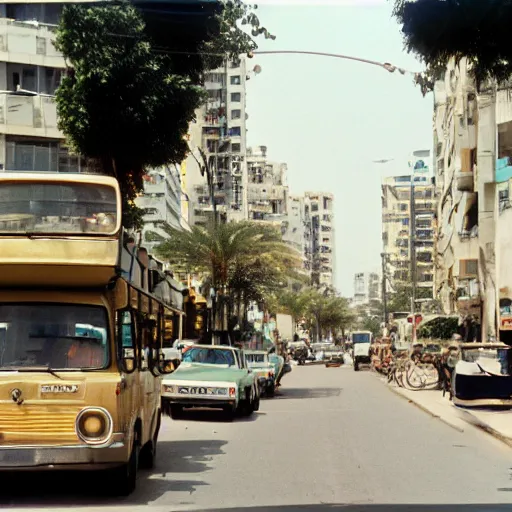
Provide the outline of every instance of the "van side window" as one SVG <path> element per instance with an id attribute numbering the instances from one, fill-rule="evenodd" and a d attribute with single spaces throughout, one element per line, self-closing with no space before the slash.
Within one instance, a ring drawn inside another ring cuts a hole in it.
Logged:
<path id="1" fill-rule="evenodd" d="M 133 315 L 131 311 L 123 311 L 119 313 L 121 316 L 121 342 L 123 348 L 135 348 L 135 326 L 133 320 Z"/>

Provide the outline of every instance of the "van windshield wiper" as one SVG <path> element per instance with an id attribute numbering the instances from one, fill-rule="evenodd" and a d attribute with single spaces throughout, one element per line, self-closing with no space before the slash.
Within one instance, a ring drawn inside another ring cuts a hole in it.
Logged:
<path id="1" fill-rule="evenodd" d="M 24 372 L 46 372 L 59 379 L 62 380 L 62 376 L 61 378 L 50 366 L 14 366 L 12 367 L 8 367 L 8 370 L 11 370 Z"/>

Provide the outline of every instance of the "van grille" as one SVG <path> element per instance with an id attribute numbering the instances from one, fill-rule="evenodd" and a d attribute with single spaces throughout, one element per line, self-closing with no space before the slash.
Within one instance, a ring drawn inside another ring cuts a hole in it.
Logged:
<path id="1" fill-rule="evenodd" d="M 41 445 L 52 444 L 62 445 L 79 442 L 75 431 L 75 419 L 81 408 L 76 407 L 47 407 L 30 405 L 0 404 L 0 445 L 25 444 L 32 444 Z"/>

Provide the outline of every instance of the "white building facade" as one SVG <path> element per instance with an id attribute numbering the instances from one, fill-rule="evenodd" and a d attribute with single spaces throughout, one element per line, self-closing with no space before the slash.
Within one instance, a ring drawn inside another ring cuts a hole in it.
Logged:
<path id="1" fill-rule="evenodd" d="M 190 200 L 189 225 L 205 225 L 212 214 L 211 191 L 208 186 L 206 176 L 201 176 L 200 167 L 206 163 L 212 174 L 214 195 L 217 212 L 226 221 L 248 219 L 246 141 L 246 82 L 248 78 L 245 58 L 241 57 L 238 61 L 226 62 L 224 66 L 206 74 L 205 85 L 208 96 L 207 104 L 197 112 L 197 122 L 191 126 L 189 143 L 192 153 L 186 160 L 186 192 Z M 202 151 L 207 161 L 203 162 Z"/>
<path id="2" fill-rule="evenodd" d="M 435 107 L 434 124 L 434 139 L 436 151 L 436 180 L 438 200 L 438 225 L 436 290 L 445 313 L 458 313 L 468 342 L 474 339 L 488 340 L 499 339 L 509 342 L 512 338 L 512 278 L 508 263 L 512 248 L 512 237 L 510 233 L 510 200 L 512 172 L 512 107 L 510 84 L 502 84 L 499 88 L 493 83 L 483 83 L 478 91 L 465 62 L 464 58 L 458 63 L 450 62 L 443 77 L 436 82 L 434 92 Z"/>
<path id="3" fill-rule="evenodd" d="M 334 218 L 333 202 L 334 198 L 333 194 L 317 192 L 305 192 L 305 219 L 309 223 L 310 241 L 308 258 L 310 262 L 311 272 L 311 279 L 312 285 L 331 289 L 334 288 L 336 263 L 335 254 L 335 241 Z"/>
<path id="4" fill-rule="evenodd" d="M 376 272 L 361 272 L 354 275 L 354 295 L 352 303 L 353 306 L 358 306 L 367 305 L 374 301 L 381 301 L 381 276 Z"/>
<path id="5" fill-rule="evenodd" d="M 85 160 L 76 155 L 71 155 L 64 142 L 64 137 L 57 127 L 57 115 L 54 95 L 66 66 L 63 57 L 53 46 L 54 30 L 62 9 L 62 4 L 21 4 L 1 4 L 0 9 L 0 169 L 11 171 L 45 171 L 80 172 L 85 170 Z"/>

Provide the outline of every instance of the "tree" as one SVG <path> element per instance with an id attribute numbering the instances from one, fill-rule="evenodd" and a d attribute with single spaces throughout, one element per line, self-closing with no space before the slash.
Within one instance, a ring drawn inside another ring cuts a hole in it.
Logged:
<path id="1" fill-rule="evenodd" d="M 246 306 L 249 300 L 263 301 L 266 295 L 285 285 L 287 273 L 296 268 L 302 263 L 301 257 L 287 244 L 283 242 L 281 233 L 271 226 L 255 222 L 245 221 L 237 223 L 229 223 L 211 224 L 205 228 L 194 226 L 190 233 L 167 228 L 169 238 L 156 248 L 157 253 L 171 263 L 185 266 L 192 272 L 202 273 L 209 278 L 209 282 L 214 290 L 216 303 L 212 308 L 216 319 L 225 317 L 224 310 L 231 317 L 234 311 L 234 304 L 238 305 L 236 314 L 240 314 L 241 305 Z"/>
<path id="2" fill-rule="evenodd" d="M 312 298 L 314 297 L 315 291 L 310 288 L 306 288 L 298 293 L 287 290 L 282 293 L 278 296 L 278 304 L 279 312 L 285 313 L 291 315 L 293 319 L 295 330 L 298 321 L 306 316 L 308 312 Z"/>
<path id="3" fill-rule="evenodd" d="M 512 19 L 512 2 L 508 0 L 394 0 L 394 15 L 401 24 L 406 49 L 418 55 L 427 67 L 427 72 L 422 76 L 418 76 L 417 80 L 422 86 L 424 93 L 433 88 L 434 81 L 445 68 L 448 61 L 452 58 L 458 60 L 464 57 L 468 59 L 469 66 L 478 84 L 488 79 L 493 79 L 502 82 L 509 79 L 512 73 L 512 48 L 510 44 L 508 34 Z"/>
<path id="4" fill-rule="evenodd" d="M 283 272 L 287 269 L 296 268 L 300 262 L 300 258 L 290 246 L 284 242 L 279 231 L 270 226 L 250 221 L 223 223 L 216 225 L 211 224 L 205 227 L 194 226 L 190 232 L 184 232 L 174 229 L 168 229 L 168 239 L 156 248 L 157 252 L 168 261 L 172 263 L 186 264 L 191 271 L 208 273 L 212 279 L 212 285 L 217 288 L 227 288 L 237 265 L 251 266 L 258 263 L 268 266 L 268 271 Z"/>
<path id="5" fill-rule="evenodd" d="M 381 323 L 379 319 L 375 317 L 371 316 L 366 316 L 363 319 L 362 323 L 361 321 L 361 329 L 371 331 L 374 336 L 375 337 L 379 336 L 381 332 Z"/>
<path id="6" fill-rule="evenodd" d="M 105 5 L 73 4 L 65 6 L 56 35 L 56 48 L 63 53 L 69 67 L 56 94 L 59 127 L 64 133 L 71 148 L 89 159 L 88 165 L 99 172 L 115 176 L 121 185 L 123 201 L 123 224 L 127 227 L 141 228 L 142 213 L 132 202 L 143 186 L 142 178 L 147 168 L 179 163 L 185 158 L 188 148 L 185 138 L 196 111 L 206 96 L 200 85 L 202 75 L 206 70 L 219 65 L 226 58 L 254 50 L 256 42 L 238 26 L 239 21 L 253 27 L 252 36 L 261 35 L 272 37 L 260 24 L 251 7 L 238 0 L 231 0 L 226 3 L 215 24 L 216 30 L 186 52 L 164 52 L 152 42 L 140 12 L 129 3 L 124 1 Z M 179 40 L 173 41 L 172 32 L 169 36 L 169 47 L 184 47 Z M 216 55 L 203 55 L 208 51 L 217 51 Z"/>
<path id="7" fill-rule="evenodd" d="M 387 311 L 391 313 L 396 312 L 406 312 L 411 310 L 412 290 L 412 285 L 400 285 L 395 287 L 395 292 L 391 293 L 388 299 Z M 428 298 L 432 299 L 432 293 L 431 289 L 419 287 L 416 288 L 416 299 L 424 299 Z"/>

